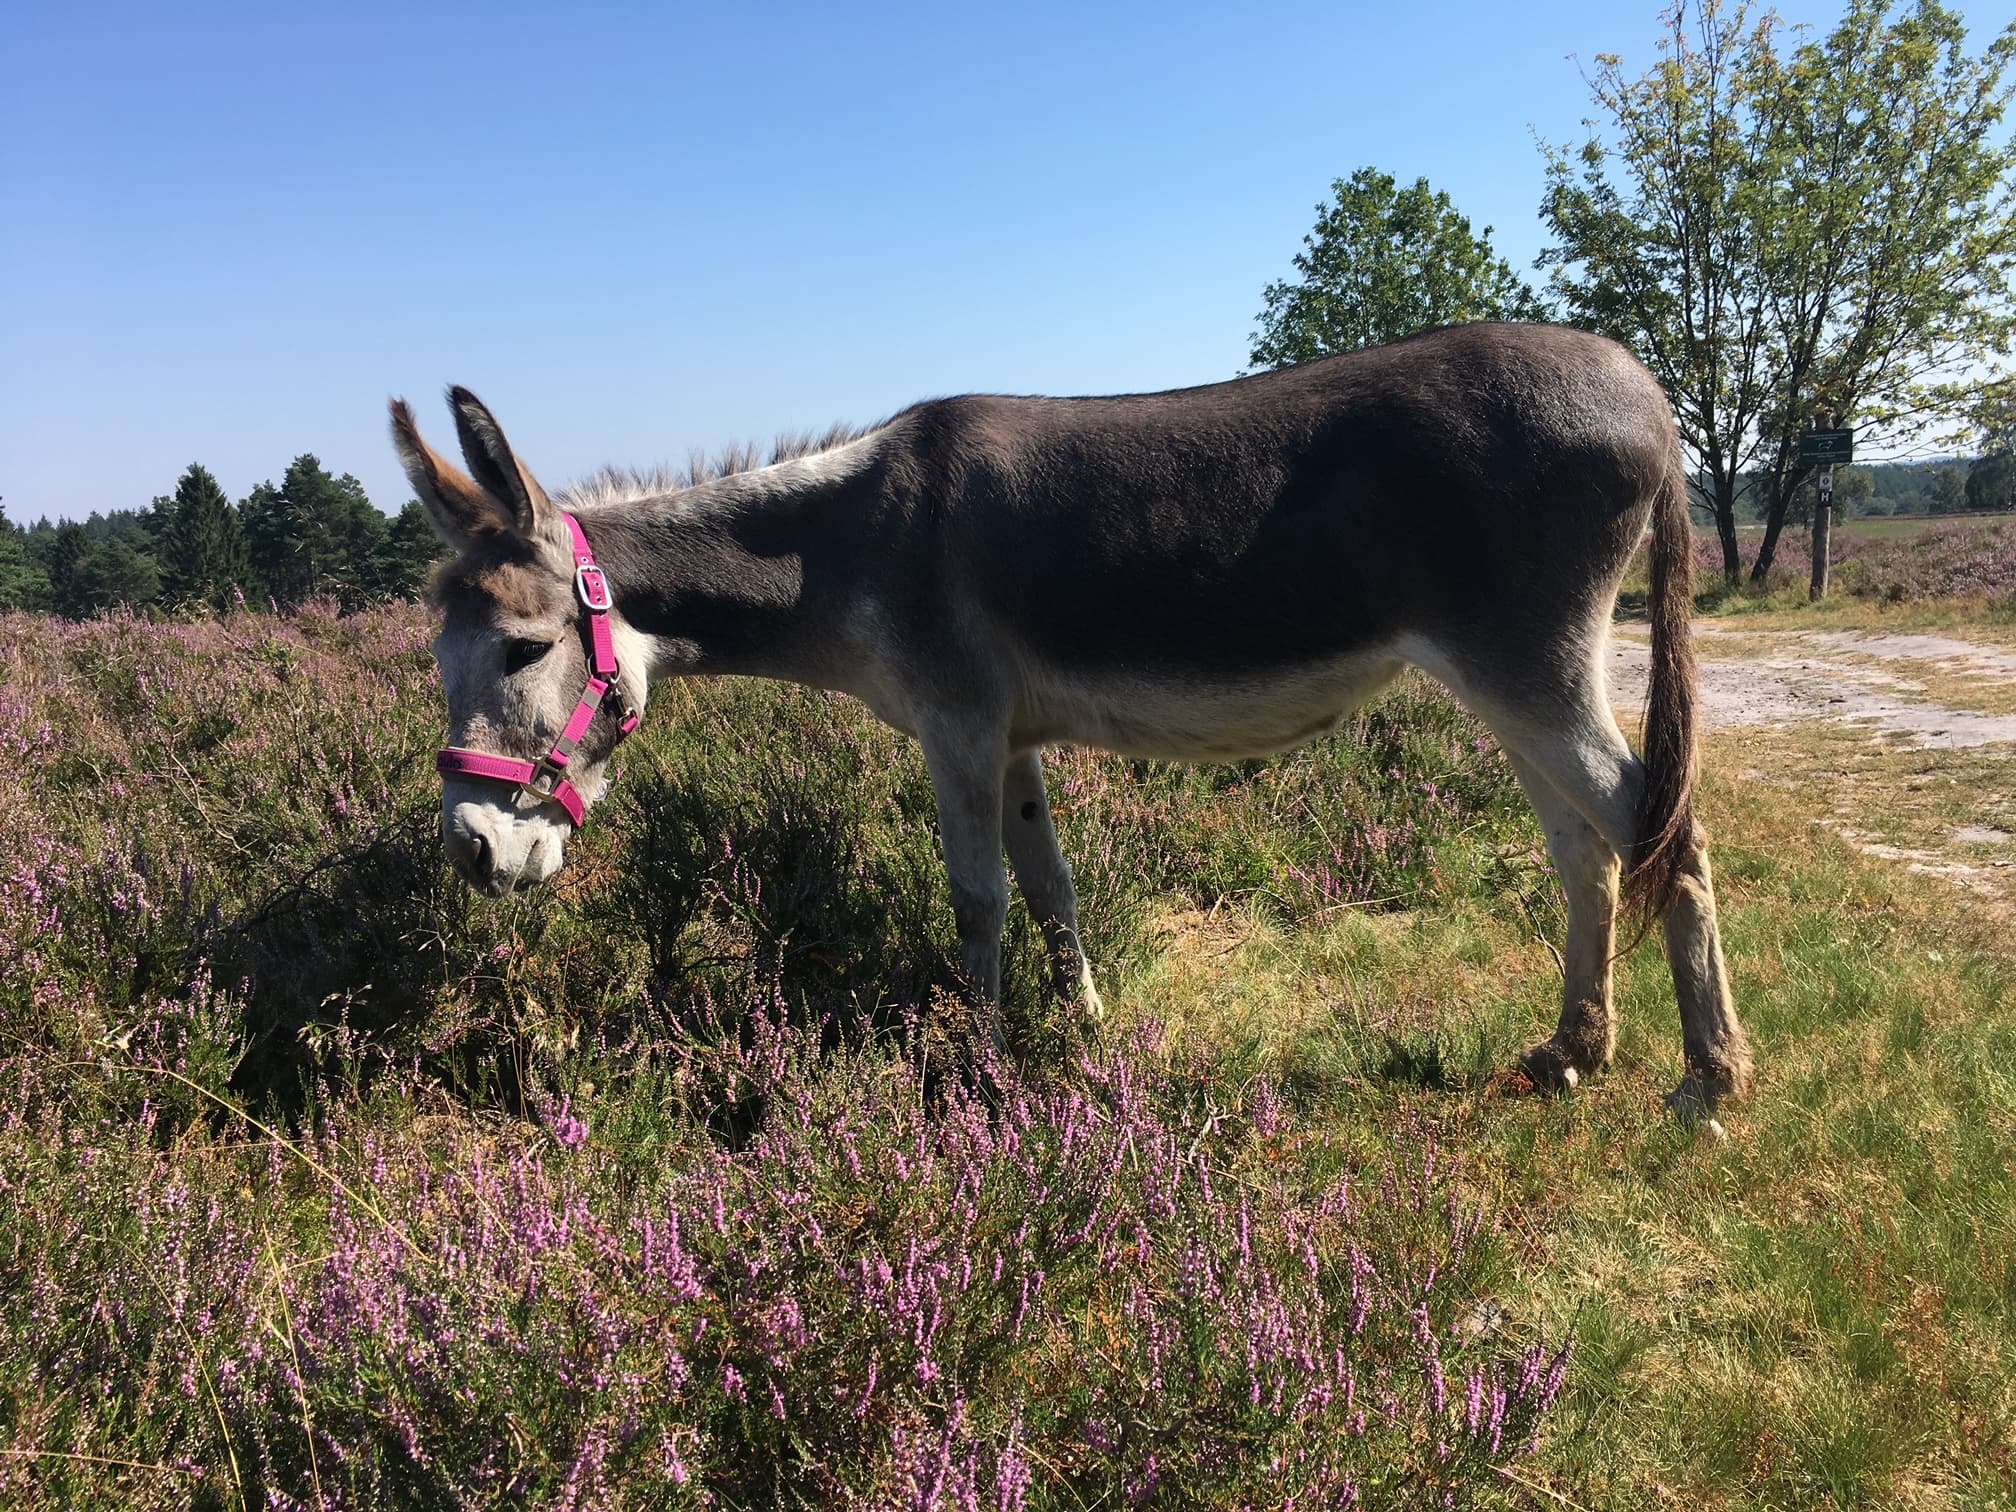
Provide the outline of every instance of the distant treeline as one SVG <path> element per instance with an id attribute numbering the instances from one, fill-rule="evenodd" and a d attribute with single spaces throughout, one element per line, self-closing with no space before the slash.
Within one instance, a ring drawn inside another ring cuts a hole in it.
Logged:
<path id="1" fill-rule="evenodd" d="M 1894 462 L 1836 468 L 1835 503 L 1838 518 L 1895 515 L 1931 515 L 2016 509 L 2016 456 L 1998 453 L 1972 459 L 1944 458 L 1915 462 Z M 1761 481 L 1739 492 L 1737 499 L 1738 518 L 1755 521 L 1764 517 L 1769 497 L 1768 489 Z M 1810 518 L 1813 488 L 1810 483 L 1802 488 L 1787 513 L 1787 520 L 1797 523 Z"/>
<path id="2" fill-rule="evenodd" d="M 234 506 L 207 468 L 193 463 L 181 476 L 172 495 L 156 497 L 150 507 L 91 514 L 88 520 L 15 526 L 0 512 L 0 609 L 43 610 L 80 619 L 112 608 L 221 611 L 241 602 L 290 608 L 312 597 L 331 597 L 347 608 L 418 593 L 440 548 L 420 503 L 413 499 L 390 519 L 372 504 L 356 477 L 332 477 L 311 453 L 296 457 L 278 485 L 265 481 Z"/>

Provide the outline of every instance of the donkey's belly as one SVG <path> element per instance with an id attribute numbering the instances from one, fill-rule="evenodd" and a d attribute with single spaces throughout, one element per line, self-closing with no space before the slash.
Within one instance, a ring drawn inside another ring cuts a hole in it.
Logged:
<path id="1" fill-rule="evenodd" d="M 1383 650 L 1357 653 L 1320 664 L 1259 671 L 1235 681 L 1218 676 L 1187 678 L 1179 673 L 1129 674 L 1044 674 L 1031 679 L 1012 731 L 1018 747 L 1069 741 L 1132 756 L 1184 760 L 1234 760 L 1286 751 L 1319 735 L 1390 682 L 1403 664 L 1398 656 Z"/>

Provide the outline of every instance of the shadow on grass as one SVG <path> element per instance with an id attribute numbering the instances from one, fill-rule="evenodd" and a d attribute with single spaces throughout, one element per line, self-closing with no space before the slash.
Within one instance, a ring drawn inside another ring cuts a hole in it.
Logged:
<path id="1" fill-rule="evenodd" d="M 417 1021 L 430 1007 L 443 977 L 449 940 L 467 939 L 468 893 L 442 866 L 436 806 L 413 803 L 366 837 L 327 853 L 223 920 L 208 950 L 218 980 L 238 986 L 244 1003 L 243 1051 L 228 1085 L 243 1098 L 294 1119 L 305 1113 L 322 1073 L 306 1032 L 317 1026 L 341 1026 L 361 1046 Z M 369 1068 L 355 1063 L 347 1069 L 356 1076 Z"/>

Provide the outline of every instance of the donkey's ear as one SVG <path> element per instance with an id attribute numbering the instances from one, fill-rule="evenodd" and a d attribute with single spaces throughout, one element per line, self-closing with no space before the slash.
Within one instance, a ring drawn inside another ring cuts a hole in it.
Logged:
<path id="1" fill-rule="evenodd" d="M 471 391 L 455 385 L 448 392 L 465 460 L 478 484 L 510 509 L 518 533 L 529 539 L 539 536 L 548 524 L 557 524 L 558 516 L 538 482 L 516 457 L 492 413 Z"/>
<path id="2" fill-rule="evenodd" d="M 461 547 L 480 535 L 513 529 L 513 523 L 509 508 L 427 445 L 421 437 L 411 411 L 404 399 L 390 402 L 392 437 L 404 469 L 438 535 L 450 546 Z"/>

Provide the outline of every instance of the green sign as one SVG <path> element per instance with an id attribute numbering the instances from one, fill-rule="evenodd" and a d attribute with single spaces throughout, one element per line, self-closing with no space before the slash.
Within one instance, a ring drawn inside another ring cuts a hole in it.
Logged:
<path id="1" fill-rule="evenodd" d="M 1800 437 L 1798 460 L 1801 465 L 1814 465 L 1823 466 L 1848 463 L 1852 460 L 1854 432 L 1849 429 L 1804 432 Z"/>

